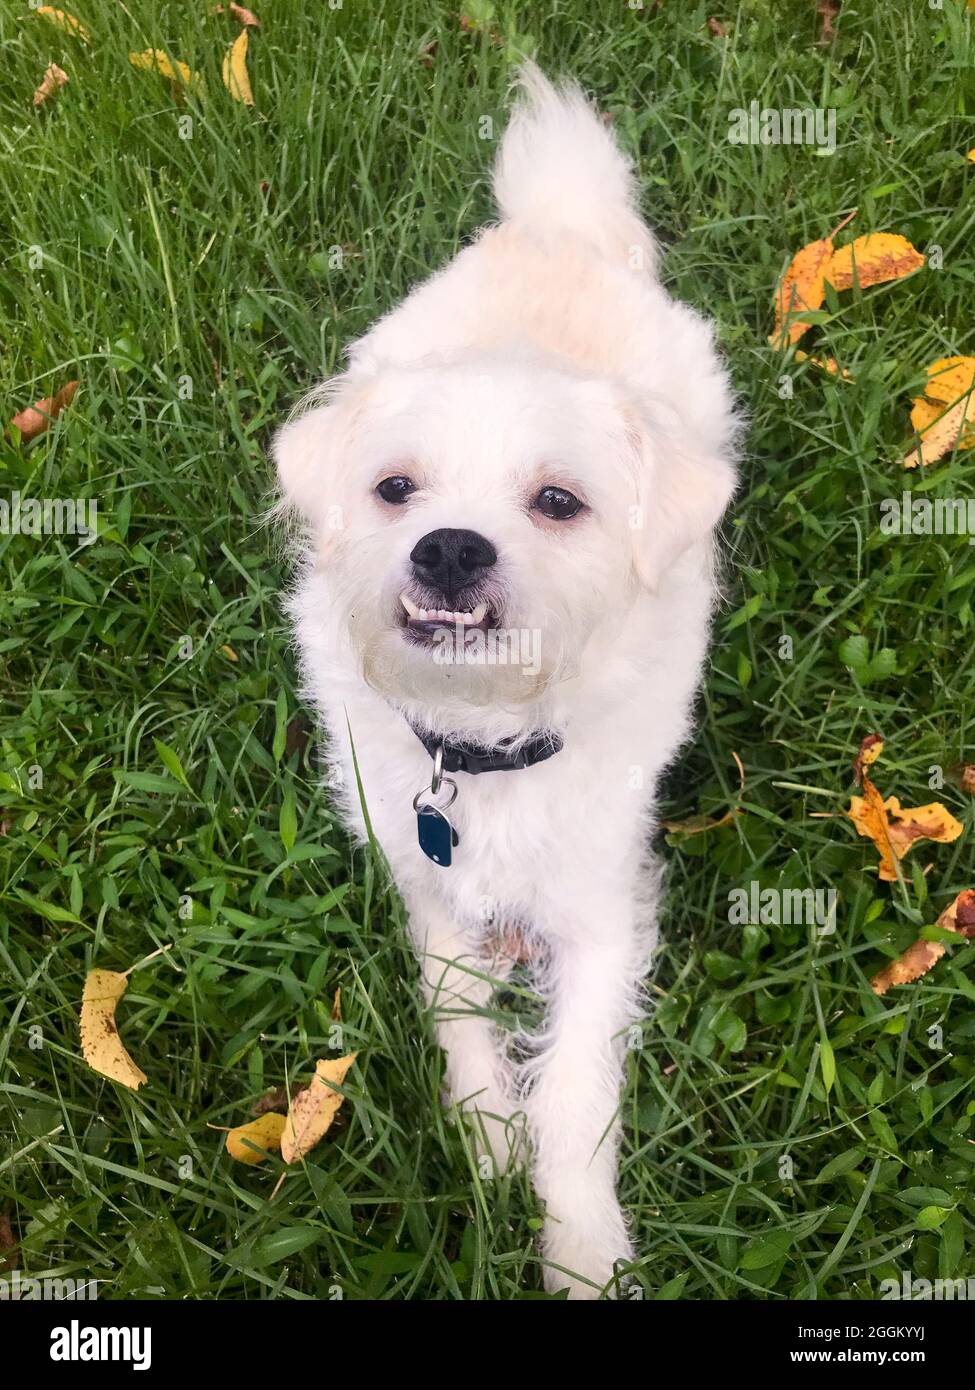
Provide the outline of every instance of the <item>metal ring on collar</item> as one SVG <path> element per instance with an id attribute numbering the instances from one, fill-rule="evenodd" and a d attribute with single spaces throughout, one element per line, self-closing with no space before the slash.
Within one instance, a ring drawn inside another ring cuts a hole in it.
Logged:
<path id="1" fill-rule="evenodd" d="M 451 777 L 441 777 L 438 791 L 443 787 L 450 788 L 450 797 L 444 806 L 432 806 L 432 809 L 444 812 L 452 806 L 457 797 L 458 791 L 456 782 Z M 419 810 L 420 800 L 429 794 L 434 795 L 432 783 L 430 789 L 422 789 L 415 796 L 412 803 L 414 811 Z M 433 803 L 424 802 L 425 806 Z"/>

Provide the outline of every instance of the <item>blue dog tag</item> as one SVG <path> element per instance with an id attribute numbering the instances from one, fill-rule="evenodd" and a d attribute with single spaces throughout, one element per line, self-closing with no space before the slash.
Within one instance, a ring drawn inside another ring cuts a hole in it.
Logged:
<path id="1" fill-rule="evenodd" d="M 430 860 L 442 867 L 450 867 L 452 860 L 452 848 L 459 846 L 459 837 L 444 814 L 431 805 L 422 805 L 417 808 L 418 843 L 421 849 Z"/>

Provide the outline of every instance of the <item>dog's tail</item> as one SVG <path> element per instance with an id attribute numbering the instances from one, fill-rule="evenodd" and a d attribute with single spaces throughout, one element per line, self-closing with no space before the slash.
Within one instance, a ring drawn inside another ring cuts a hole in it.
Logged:
<path id="1" fill-rule="evenodd" d="M 504 219 L 525 224 L 542 233 L 573 232 L 594 244 L 609 258 L 653 273 L 656 261 L 656 243 L 639 213 L 631 165 L 605 124 L 574 83 L 553 86 L 534 63 L 528 61 L 520 70 L 518 81 L 521 93 L 503 137 L 494 172 L 493 184 L 496 201 Z"/>

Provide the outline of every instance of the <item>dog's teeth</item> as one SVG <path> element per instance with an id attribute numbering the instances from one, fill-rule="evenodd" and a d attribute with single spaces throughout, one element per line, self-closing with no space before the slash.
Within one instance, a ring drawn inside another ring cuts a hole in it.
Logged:
<path id="1" fill-rule="evenodd" d="M 400 594 L 400 599 L 409 617 L 413 619 L 418 619 L 421 615 L 421 610 L 404 594 Z"/>
<path id="2" fill-rule="evenodd" d="M 487 603 L 481 603 L 467 616 L 467 621 L 472 624 L 477 624 L 483 621 L 486 616 L 487 610 Z"/>

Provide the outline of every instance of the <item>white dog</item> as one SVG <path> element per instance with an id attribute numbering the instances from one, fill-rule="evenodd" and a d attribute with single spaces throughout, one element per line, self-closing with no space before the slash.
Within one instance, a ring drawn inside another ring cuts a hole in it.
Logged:
<path id="1" fill-rule="evenodd" d="M 498 155 L 493 184 L 502 218 L 351 346 L 348 371 L 316 391 L 276 437 L 283 506 L 299 516 L 307 543 L 291 610 L 302 654 L 305 688 L 323 720 L 348 822 L 362 838 L 371 827 L 403 896 L 454 1099 L 473 1114 L 483 1145 L 501 1165 L 518 1149 L 518 1125 L 526 1125 L 535 1186 L 545 1208 L 545 1285 L 579 1299 L 614 1293 L 617 1264 L 634 1258 L 615 1188 L 623 1057 L 641 1016 L 641 986 L 655 941 L 656 876 L 649 852 L 655 783 L 688 732 L 714 602 L 713 531 L 733 492 L 735 421 L 729 388 L 706 322 L 666 294 L 656 277 L 655 243 L 637 211 L 628 163 L 599 117 L 572 85 L 557 90 L 530 65 Z M 491 1020 L 492 987 L 510 955 L 530 956 L 548 1014 L 527 1061 L 514 1062 Z"/>

